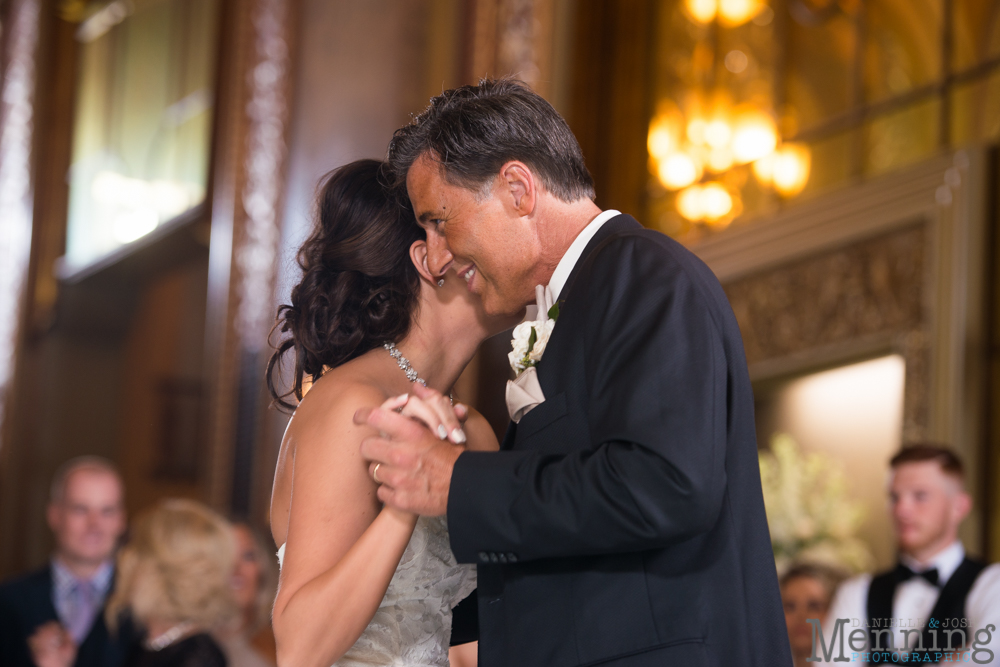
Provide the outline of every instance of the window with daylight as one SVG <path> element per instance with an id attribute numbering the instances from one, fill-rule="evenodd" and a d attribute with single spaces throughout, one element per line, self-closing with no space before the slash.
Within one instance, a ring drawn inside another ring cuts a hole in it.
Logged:
<path id="1" fill-rule="evenodd" d="M 206 195 L 213 114 L 219 10 L 218 0 L 118 0 L 88 3 L 88 16 L 78 26 L 79 68 L 73 137 L 67 241 L 64 270 L 70 273 L 87 266 L 187 213 L 203 202 Z"/>

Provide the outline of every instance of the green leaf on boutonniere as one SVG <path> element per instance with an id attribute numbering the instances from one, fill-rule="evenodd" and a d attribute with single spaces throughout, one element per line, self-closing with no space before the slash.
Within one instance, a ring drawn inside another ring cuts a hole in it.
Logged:
<path id="1" fill-rule="evenodd" d="M 537 332 L 535 327 L 531 327 L 531 331 L 529 336 L 526 356 L 532 351 L 534 346 L 537 341 Z"/>
<path id="2" fill-rule="evenodd" d="M 558 301 L 552 305 L 548 311 L 548 316 L 550 319 L 557 320 L 559 316 L 559 306 Z"/>

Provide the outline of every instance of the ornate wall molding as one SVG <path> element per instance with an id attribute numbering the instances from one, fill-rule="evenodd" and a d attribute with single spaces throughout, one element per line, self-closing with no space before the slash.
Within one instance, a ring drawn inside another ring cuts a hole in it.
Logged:
<path id="1" fill-rule="evenodd" d="M 927 235 L 925 226 L 917 225 L 728 282 L 725 288 L 742 331 L 748 363 L 758 376 L 771 376 L 836 361 L 837 357 L 856 358 L 871 353 L 898 352 L 906 361 L 906 382 L 904 406 L 904 439 L 913 440 L 924 438 L 927 423 L 928 321 L 925 302 Z"/>
<path id="2" fill-rule="evenodd" d="M 228 0 L 224 6 L 224 46 L 220 75 L 210 249 L 207 352 L 214 365 L 211 371 L 211 459 L 208 495 L 215 506 L 238 513 L 251 512 L 256 447 L 265 430 L 266 402 L 262 393 L 267 336 L 274 315 L 276 272 L 280 239 L 280 212 L 285 184 L 291 69 L 290 45 L 297 0 Z"/>
<path id="3" fill-rule="evenodd" d="M 13 376 L 30 254 L 32 227 L 32 134 L 34 115 L 35 66 L 39 29 L 40 0 L 16 0 L 10 4 L 7 23 L 3 37 L 5 69 L 0 90 L 0 435 L 4 432 L 4 394 Z"/>
<path id="4" fill-rule="evenodd" d="M 985 394 L 986 390 L 987 224 L 989 156 L 985 148 L 943 155 L 910 169 L 834 193 L 731 228 L 690 246 L 713 269 L 728 293 L 743 332 L 751 375 L 755 379 L 782 378 L 893 351 L 905 357 L 904 440 L 929 439 L 952 444 L 978 474 L 969 483 L 978 498 L 986 481 L 978 467 L 986 447 Z M 979 506 L 966 524 L 963 537 L 975 548 L 982 543 L 983 508 Z"/>

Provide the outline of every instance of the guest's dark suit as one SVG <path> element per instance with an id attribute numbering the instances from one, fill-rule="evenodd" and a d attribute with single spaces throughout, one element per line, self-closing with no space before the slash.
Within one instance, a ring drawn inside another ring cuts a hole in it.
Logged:
<path id="1" fill-rule="evenodd" d="M 34 664 L 30 656 L 27 640 L 41 624 L 58 619 L 52 600 L 52 578 L 51 567 L 47 567 L 4 583 L 0 587 L 0 665 L 7 667 L 30 667 Z M 117 636 L 110 636 L 102 612 L 97 617 L 91 630 L 78 649 L 75 667 L 117 667 L 122 665 L 129 651 L 138 638 L 131 624 L 123 621 Z"/>
<path id="2" fill-rule="evenodd" d="M 499 453 L 462 453 L 453 471 L 448 508 L 451 543 L 459 562 L 479 562 L 478 608 L 481 666 L 540 667 L 604 666 L 791 666 L 791 658 L 761 492 L 751 391 L 740 333 L 723 290 L 709 268 L 679 244 L 623 215 L 608 220 L 589 244 L 558 298 L 562 310 L 537 372 L 546 400 L 509 429 Z"/>

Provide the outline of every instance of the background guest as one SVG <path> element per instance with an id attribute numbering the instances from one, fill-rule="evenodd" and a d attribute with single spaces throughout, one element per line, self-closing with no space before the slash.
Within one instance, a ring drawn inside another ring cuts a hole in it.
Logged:
<path id="1" fill-rule="evenodd" d="M 870 633 L 869 651 L 911 648 L 918 644 L 913 632 L 915 622 L 924 624 L 932 617 L 940 628 L 966 627 L 965 646 L 971 645 L 976 639 L 977 631 L 988 626 L 1000 627 L 1000 565 L 990 565 L 967 556 L 958 534 L 959 527 L 972 508 L 972 499 L 965 489 L 964 467 L 956 455 L 947 448 L 931 444 L 916 444 L 903 449 L 890 461 L 889 503 L 900 561 L 894 569 L 874 575 L 861 575 L 843 582 L 835 595 L 824 630 L 825 636 L 830 637 L 837 619 L 898 619 L 891 635 Z M 985 664 L 1000 665 L 1000 645 L 994 631 L 992 640 L 985 648 L 993 654 L 980 653 L 975 656 Z M 938 646 L 946 650 L 951 640 L 940 631 L 936 643 L 927 629 L 919 644 L 927 647 Z M 962 640 L 959 634 L 953 638 L 957 649 Z"/>
<path id="2" fill-rule="evenodd" d="M 105 459 L 88 456 L 69 460 L 59 469 L 53 479 L 47 513 L 47 522 L 55 537 L 56 547 L 49 563 L 41 569 L 0 585 L 0 656 L 5 667 L 27 667 L 33 664 L 39 667 L 116 667 L 122 664 L 136 637 L 127 621 L 116 636 L 109 636 L 103 615 L 104 603 L 114 579 L 114 553 L 126 525 L 123 484 L 116 467 Z"/>
<path id="3" fill-rule="evenodd" d="M 225 667 L 226 659 L 221 649 L 209 633 L 232 621 L 238 613 L 231 585 L 235 548 L 234 535 L 227 521 L 202 504 L 187 500 L 166 500 L 137 520 L 128 543 L 118 557 L 119 577 L 107 607 L 107 616 L 110 622 L 126 609 L 147 632 L 146 638 L 132 653 L 126 663 L 130 667 L 166 667 L 176 665 L 187 667 Z"/>
<path id="4" fill-rule="evenodd" d="M 808 623 L 808 619 L 819 619 L 820 623 L 824 623 L 834 594 L 843 577 L 838 571 L 823 565 L 808 563 L 799 563 L 791 567 L 780 579 L 780 587 L 789 639 L 795 667 L 808 667 L 807 659 L 812 653 L 812 638 L 813 626 Z"/>
<path id="5" fill-rule="evenodd" d="M 226 654 L 230 667 L 273 667 L 275 663 L 275 645 L 270 623 L 271 613 L 277 586 L 277 574 L 276 559 L 272 549 L 268 549 L 258 532 L 244 522 L 234 522 L 233 529 L 236 545 L 236 560 L 231 582 L 234 598 L 240 612 L 233 623 L 216 634 Z"/>

